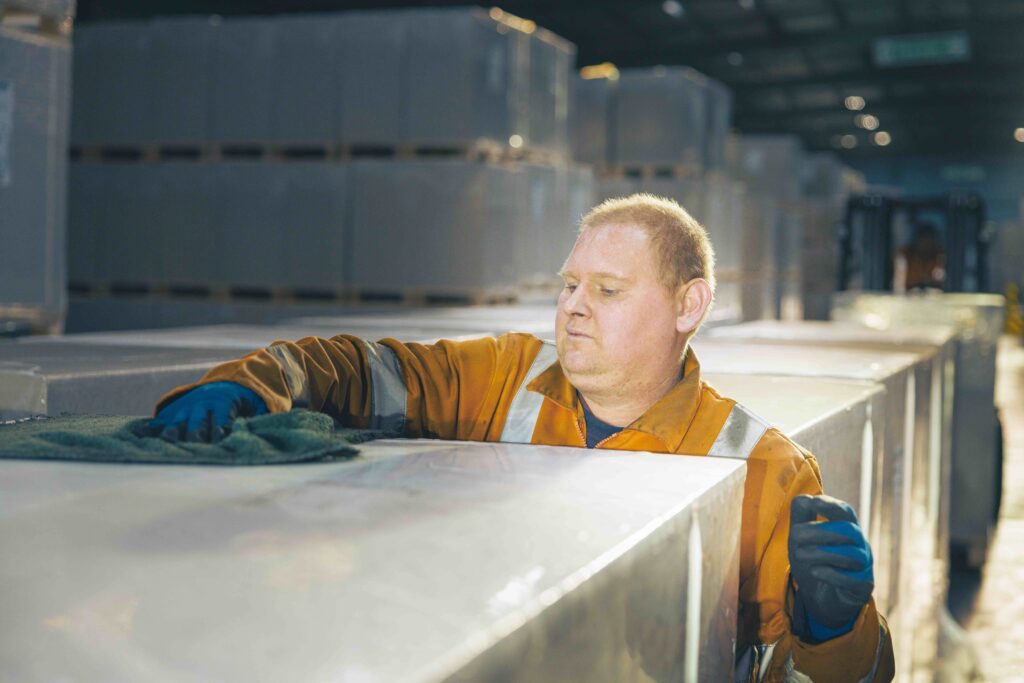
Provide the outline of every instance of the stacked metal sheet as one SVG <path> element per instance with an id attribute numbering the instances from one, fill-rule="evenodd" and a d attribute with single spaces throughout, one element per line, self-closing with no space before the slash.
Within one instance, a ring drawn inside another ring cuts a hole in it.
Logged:
<path id="1" fill-rule="evenodd" d="M 704 372 L 749 375 L 775 375 L 867 381 L 883 385 L 886 390 L 884 447 L 881 459 L 873 462 L 869 537 L 875 554 L 876 602 L 894 626 L 897 647 L 910 640 L 910 600 L 903 591 L 906 570 L 902 565 L 904 540 L 910 531 L 907 527 L 910 487 L 905 482 L 912 476 L 910 455 L 915 452 L 917 403 L 919 393 L 914 370 L 920 358 L 917 354 L 875 350 L 865 351 L 843 348 L 821 348 L 813 350 L 797 347 L 759 345 L 718 339 L 698 340 L 693 345 Z M 825 477 L 825 492 L 834 485 Z M 857 508 L 860 502 L 849 501 Z"/>
<path id="2" fill-rule="evenodd" d="M 65 260 L 67 160 L 70 93 L 70 43 L 63 34 L 23 31 L 13 27 L 0 26 L 0 245 L 0 329 L 7 327 L 38 331 L 55 331 L 62 327 L 67 302 Z"/>
<path id="3" fill-rule="evenodd" d="M 239 356 L 235 349 L 181 348 L 119 344 L 98 345 L 75 342 L 72 336 L 59 341 L 29 340 L 0 344 L 0 386 L 22 386 L 25 390 L 16 392 L 0 391 L 0 418 L 24 416 L 26 405 L 31 405 L 33 414 L 57 415 L 63 412 L 139 415 L 150 414 L 157 400 L 171 388 L 196 381 L 209 368 Z"/>
<path id="4" fill-rule="evenodd" d="M 849 323 L 763 321 L 709 330 L 708 339 L 750 342 L 770 353 L 775 344 L 814 349 L 830 347 L 913 353 L 918 357 L 914 372 L 916 414 L 913 419 L 914 447 L 904 479 L 905 486 L 909 488 L 902 547 L 903 583 L 900 591 L 911 598 L 913 658 L 907 658 L 916 671 L 931 671 L 935 665 L 937 638 L 935 627 L 940 609 L 945 605 L 948 584 L 949 504 L 954 388 L 955 329 L 949 326 L 917 325 L 889 331 L 880 331 Z"/>
<path id="5" fill-rule="evenodd" d="M 1002 449 L 998 433 L 998 418 L 994 404 L 996 345 L 1003 326 L 1005 302 L 1002 296 L 983 294 L 940 294 L 920 296 L 902 296 L 870 293 L 851 292 L 836 294 L 832 316 L 839 320 L 854 321 L 876 329 L 897 330 L 908 324 L 944 324 L 954 326 L 958 333 L 955 379 L 950 537 L 953 542 L 967 551 L 968 561 L 980 566 L 983 560 L 991 531 L 995 523 L 1001 485 Z"/>
<path id="6" fill-rule="evenodd" d="M 739 460 L 591 452 L 581 449 L 426 441 L 385 441 L 361 445 L 361 456 L 351 462 L 242 470 L 159 466 L 145 467 L 5 461 L 0 465 L 0 541 L 9 560 L 0 565 L 0 595 L 8 613 L 19 615 L 19 626 L 0 639 L 0 668 L 18 680 L 49 680 L 72 676 L 85 681 L 175 677 L 187 669 L 222 679 L 467 680 L 731 680 L 738 594 L 738 552 L 745 465 Z"/>

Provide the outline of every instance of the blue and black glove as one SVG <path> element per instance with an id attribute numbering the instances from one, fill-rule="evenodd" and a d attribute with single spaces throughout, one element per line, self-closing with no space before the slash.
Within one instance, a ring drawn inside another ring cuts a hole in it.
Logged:
<path id="1" fill-rule="evenodd" d="M 233 382 L 214 382 L 194 388 L 161 409 L 149 424 L 154 434 L 168 441 L 191 441 L 218 442 L 231 431 L 231 425 L 237 417 L 249 417 L 268 413 L 266 403 L 251 389 Z"/>
<path id="2" fill-rule="evenodd" d="M 843 635 L 851 630 L 861 611 L 870 599 L 874 588 L 872 552 L 853 510 L 847 503 L 831 497 L 800 495 L 792 500 L 788 550 L 795 595 L 792 623 L 793 633 L 806 643 L 815 644 Z M 819 516 L 828 521 L 816 521 Z"/>

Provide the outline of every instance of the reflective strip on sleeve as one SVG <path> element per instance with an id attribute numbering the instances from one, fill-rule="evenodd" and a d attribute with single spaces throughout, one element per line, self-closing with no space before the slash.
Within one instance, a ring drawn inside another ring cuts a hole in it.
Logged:
<path id="1" fill-rule="evenodd" d="M 290 394 L 293 408 L 308 408 L 310 401 L 308 381 L 302 364 L 289 347 L 284 343 L 279 342 L 271 345 L 265 349 L 280 365 Z"/>
<path id="2" fill-rule="evenodd" d="M 551 342 L 544 342 L 511 404 L 504 426 L 500 441 L 508 443 L 530 443 L 544 398 L 541 394 L 527 390 L 527 385 L 557 361 L 557 353 L 555 345 Z"/>
<path id="3" fill-rule="evenodd" d="M 406 422 L 407 392 L 403 374 L 396 354 L 389 347 L 373 342 L 365 341 L 366 351 L 371 373 L 372 383 L 373 415 L 371 421 L 371 428 L 393 431 L 403 431 Z"/>
<path id="4" fill-rule="evenodd" d="M 768 423 L 737 402 L 733 407 L 708 453 L 708 456 L 747 459 L 769 427 Z"/>

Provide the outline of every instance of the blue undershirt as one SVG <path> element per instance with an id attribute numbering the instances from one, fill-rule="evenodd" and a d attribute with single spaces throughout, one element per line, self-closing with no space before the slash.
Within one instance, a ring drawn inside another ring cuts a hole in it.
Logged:
<path id="1" fill-rule="evenodd" d="M 586 444 L 587 448 L 594 448 L 603 440 L 621 431 L 622 428 L 606 423 L 595 416 L 591 411 L 581 396 L 580 399 L 584 412 L 586 428 Z"/>

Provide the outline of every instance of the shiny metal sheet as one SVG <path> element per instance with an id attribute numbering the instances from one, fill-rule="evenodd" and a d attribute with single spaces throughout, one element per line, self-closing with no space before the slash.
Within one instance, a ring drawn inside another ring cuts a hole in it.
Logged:
<path id="1" fill-rule="evenodd" d="M 997 498 L 1001 458 L 996 440 L 997 416 L 994 403 L 996 345 L 1003 326 L 1005 302 L 1002 296 L 987 294 L 935 294 L 923 296 L 904 296 L 851 292 L 837 294 L 833 306 L 833 318 L 853 321 L 881 330 L 898 329 L 908 324 L 935 323 L 955 326 L 958 332 L 958 348 L 956 353 L 950 536 L 954 542 L 964 545 L 975 559 L 982 558 L 995 522 L 994 503 Z"/>
<path id="2" fill-rule="evenodd" d="M 24 391 L 11 396 L 0 391 L 0 415 L 17 410 L 29 401 L 33 412 L 54 415 L 62 412 L 137 415 L 150 414 L 157 400 L 173 387 L 193 382 L 215 365 L 238 357 L 238 352 L 232 349 L 180 348 L 118 344 L 96 345 L 71 341 L 55 342 L 48 337 L 14 342 L 0 345 L 0 385 L 24 387 Z M 26 383 L 26 376 L 39 378 L 45 390 L 40 401 L 38 382 Z M 45 401 L 45 410 L 37 410 L 41 401 Z"/>
<path id="3" fill-rule="evenodd" d="M 739 526 L 745 467 L 741 461 L 530 446 L 424 441 L 390 441 L 365 444 L 360 458 L 344 463 L 242 469 L 0 461 L 0 594 L 0 669 L 16 681 L 259 680 L 317 681 L 568 680 L 731 680 L 738 585 Z"/>

